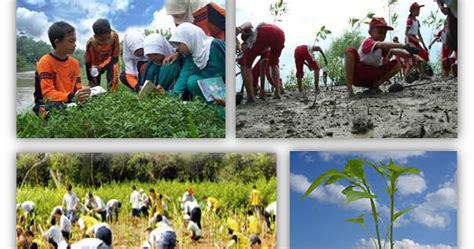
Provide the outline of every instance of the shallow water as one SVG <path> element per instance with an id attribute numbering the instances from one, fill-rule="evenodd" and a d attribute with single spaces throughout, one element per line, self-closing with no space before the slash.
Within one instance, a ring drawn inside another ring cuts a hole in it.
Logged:
<path id="1" fill-rule="evenodd" d="M 33 83 L 34 85 L 34 71 L 29 71 L 27 72 L 21 72 L 17 73 L 16 103 L 16 113 L 20 113 L 31 110 L 34 100 L 33 96 L 34 88 Z"/>

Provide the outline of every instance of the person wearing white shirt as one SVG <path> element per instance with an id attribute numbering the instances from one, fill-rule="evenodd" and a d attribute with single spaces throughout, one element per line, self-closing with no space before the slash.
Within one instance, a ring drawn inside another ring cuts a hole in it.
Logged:
<path id="1" fill-rule="evenodd" d="M 92 211 L 98 213 L 101 217 L 102 222 L 105 222 L 106 220 L 106 206 L 105 204 L 99 196 L 93 195 L 90 191 L 86 196 L 86 201 L 85 205 L 88 210 L 88 211 Z"/>
<path id="2" fill-rule="evenodd" d="M 277 210 L 277 203 L 278 202 L 274 201 L 267 206 L 264 211 L 264 215 L 268 228 L 272 227 L 271 226 L 271 222 L 276 220 Z"/>
<path id="3" fill-rule="evenodd" d="M 132 208 L 132 217 L 136 219 L 139 218 L 140 214 L 140 193 L 136 190 L 136 186 L 134 184 L 132 187 L 133 190 L 130 196 L 130 201 Z"/>
<path id="4" fill-rule="evenodd" d="M 62 204 L 66 211 L 66 215 L 72 223 L 74 223 L 76 219 L 75 214 L 79 206 L 80 201 L 76 194 L 72 191 L 72 185 L 68 184 L 66 190 L 67 188 L 67 192 L 64 194 L 63 199 L 63 204 Z"/>
<path id="5" fill-rule="evenodd" d="M 186 214 L 183 218 L 184 222 L 184 226 L 186 227 L 188 233 L 188 237 L 192 240 L 194 241 L 198 241 L 202 236 L 202 234 L 201 230 L 197 225 L 196 223 L 191 220 L 190 216 Z"/>
<path id="6" fill-rule="evenodd" d="M 95 238 L 86 238 L 84 239 L 83 239 L 70 245 L 70 249 L 109 249 L 110 247 L 105 244 L 102 240 Z"/>
<path id="7" fill-rule="evenodd" d="M 52 225 L 57 225 L 58 223 L 57 221 L 59 220 L 59 227 L 61 231 L 62 235 L 68 242 L 71 237 L 71 233 L 72 227 L 70 220 L 64 215 L 62 208 L 58 207 L 57 207 L 53 210 L 52 219 Z"/>
<path id="8" fill-rule="evenodd" d="M 169 226 L 166 223 L 160 222 L 157 227 L 153 230 L 150 233 L 148 242 L 150 243 L 153 249 L 174 249 L 176 246 L 176 234 L 174 230 Z"/>
<path id="9" fill-rule="evenodd" d="M 68 246 L 67 245 L 67 243 L 64 238 L 59 227 L 60 226 L 52 225 L 44 234 L 44 236 L 46 239 L 54 248 L 66 248 L 64 245 Z"/>
<path id="10" fill-rule="evenodd" d="M 195 201 L 188 201 L 184 203 L 184 210 L 189 216 L 190 214 L 190 219 L 197 224 L 198 227 L 201 228 L 201 209 L 196 199 L 193 200 Z"/>
<path id="11" fill-rule="evenodd" d="M 119 221 L 118 220 L 119 211 L 121 207 L 121 202 L 116 199 L 112 199 L 108 201 L 106 205 L 107 209 L 107 215 L 106 213 L 107 218 L 107 222 L 113 222 L 115 218 L 115 221 Z"/>
<path id="12" fill-rule="evenodd" d="M 143 189 L 140 189 L 139 194 L 140 194 L 139 209 L 141 213 L 144 217 L 148 217 L 149 216 L 148 211 L 149 205 L 150 203 L 148 195 L 145 193 Z"/>
<path id="13" fill-rule="evenodd" d="M 87 234 L 93 234 L 95 238 L 101 239 L 106 245 L 111 246 L 112 244 L 112 232 L 108 224 L 104 223 L 99 223 L 94 225 L 87 230 Z"/>

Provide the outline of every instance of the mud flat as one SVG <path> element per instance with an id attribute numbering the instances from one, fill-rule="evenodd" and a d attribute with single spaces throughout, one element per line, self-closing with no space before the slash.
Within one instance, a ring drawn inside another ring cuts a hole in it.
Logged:
<path id="1" fill-rule="evenodd" d="M 363 92 L 361 88 L 355 88 L 355 95 L 350 98 L 345 98 L 345 87 L 335 87 L 331 90 L 323 89 L 317 98 L 316 105 L 313 107 L 314 93 L 310 92 L 304 95 L 300 95 L 295 92 L 287 91 L 280 100 L 274 100 L 269 97 L 265 100 L 259 100 L 253 105 L 238 105 L 236 115 L 236 132 L 238 138 L 453 138 L 457 137 L 458 120 L 457 93 L 458 86 L 457 79 L 449 78 L 434 78 L 429 81 L 417 81 L 412 84 L 427 83 L 423 85 L 411 87 L 398 92 L 388 92 L 388 86 L 382 86 L 383 93 L 374 93 Z M 410 84 L 403 83 L 404 87 Z"/>

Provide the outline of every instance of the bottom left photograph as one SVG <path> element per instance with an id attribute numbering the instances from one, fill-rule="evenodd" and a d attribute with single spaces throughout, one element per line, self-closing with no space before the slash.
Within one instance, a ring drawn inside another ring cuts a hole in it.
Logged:
<path id="1" fill-rule="evenodd" d="M 277 208 L 276 155 L 270 153 L 68 153 L 18 153 L 16 159 L 16 234 L 17 248 L 151 248 L 276 248 Z"/>

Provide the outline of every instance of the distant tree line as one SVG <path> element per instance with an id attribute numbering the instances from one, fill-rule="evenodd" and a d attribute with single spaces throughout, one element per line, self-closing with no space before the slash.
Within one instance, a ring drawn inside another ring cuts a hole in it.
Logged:
<path id="1" fill-rule="evenodd" d="M 207 181 L 225 182 L 230 181 L 249 183 L 261 178 L 269 179 L 276 176 L 276 158 L 274 154 L 262 153 L 112 153 L 18 153 L 16 162 L 17 170 L 17 186 L 31 185 L 52 186 L 60 187 L 68 183 L 86 186 L 99 186 L 106 183 L 131 181 L 150 182 L 161 180 L 170 180 L 198 182 Z"/>

